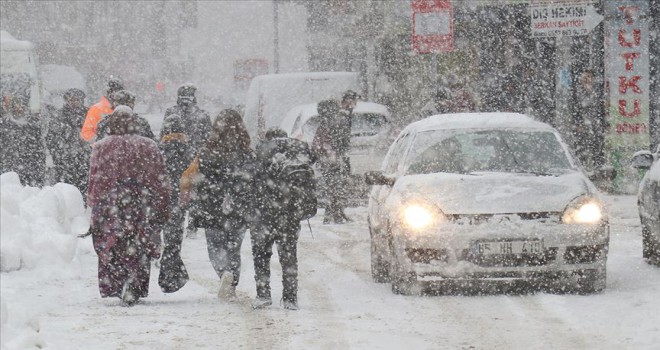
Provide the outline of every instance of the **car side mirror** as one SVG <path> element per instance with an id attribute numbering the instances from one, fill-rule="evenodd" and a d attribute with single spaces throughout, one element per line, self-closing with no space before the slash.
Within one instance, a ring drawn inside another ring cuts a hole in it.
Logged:
<path id="1" fill-rule="evenodd" d="M 649 150 L 637 151 L 633 156 L 632 161 L 631 167 L 638 169 L 644 169 L 648 170 L 652 165 L 654 158 L 653 154 Z"/>
<path id="2" fill-rule="evenodd" d="M 382 171 L 369 171 L 364 174 L 365 179 L 365 183 L 369 185 L 378 185 L 393 186 L 395 182 L 395 178 L 389 177 L 384 175 Z"/>
<path id="3" fill-rule="evenodd" d="M 617 172 L 615 168 L 611 166 L 607 166 L 596 169 L 591 173 L 589 175 L 590 180 L 595 181 L 611 181 L 615 179 L 617 175 Z"/>

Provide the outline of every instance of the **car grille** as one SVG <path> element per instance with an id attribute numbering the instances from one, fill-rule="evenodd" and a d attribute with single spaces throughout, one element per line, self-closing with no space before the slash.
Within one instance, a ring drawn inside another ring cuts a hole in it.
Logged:
<path id="1" fill-rule="evenodd" d="M 533 213 L 520 213 L 498 214 L 479 214 L 471 215 L 459 214 L 449 215 L 450 220 L 459 225 L 476 225 L 490 223 L 490 224 L 494 223 L 518 221 L 523 220 L 536 220 L 543 223 L 560 223 L 561 213 L 553 212 L 535 212 Z"/>
<path id="2" fill-rule="evenodd" d="M 461 259 L 483 267 L 514 267 L 537 266 L 543 266 L 551 263 L 555 261 L 557 256 L 557 248 L 547 248 L 543 254 L 511 254 L 513 255 L 503 254 L 475 255 L 467 249 L 463 250 L 462 258 Z"/>

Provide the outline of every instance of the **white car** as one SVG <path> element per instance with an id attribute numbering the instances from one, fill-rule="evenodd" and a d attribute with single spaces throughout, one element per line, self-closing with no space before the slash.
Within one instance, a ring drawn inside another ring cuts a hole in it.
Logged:
<path id="1" fill-rule="evenodd" d="M 438 115 L 410 124 L 401 133 L 389 149 L 381 171 L 367 173 L 365 177 L 368 184 L 374 185 L 370 194 L 368 210 L 368 223 L 371 235 L 372 275 L 376 282 L 391 282 L 393 292 L 403 294 L 420 294 L 427 285 L 457 284 L 524 281 L 553 290 L 587 293 L 599 292 L 605 288 L 610 225 L 598 191 L 580 167 L 557 131 L 550 126 L 520 114 L 508 113 L 464 113 Z"/>
<path id="2" fill-rule="evenodd" d="M 643 258 L 648 259 L 648 262 L 660 265 L 660 146 L 658 146 L 654 155 L 649 151 L 641 151 L 636 153 L 633 157 L 633 165 L 635 168 L 648 170 L 645 175 L 640 184 L 638 195 L 638 206 L 640 218 L 642 226 L 643 250 Z"/>
<path id="3" fill-rule="evenodd" d="M 390 140 L 388 139 L 391 129 L 390 119 L 391 115 L 386 106 L 370 102 L 358 101 L 353 111 L 351 135 L 351 148 L 350 152 L 351 170 L 353 174 L 362 174 L 367 171 L 379 169 L 388 147 Z M 306 142 L 311 145 L 319 125 L 319 118 L 316 103 L 297 106 L 287 112 L 280 126 L 289 136 Z"/>

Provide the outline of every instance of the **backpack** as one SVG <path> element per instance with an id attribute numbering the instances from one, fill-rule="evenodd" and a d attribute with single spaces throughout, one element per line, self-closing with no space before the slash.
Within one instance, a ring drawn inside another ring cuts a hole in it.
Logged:
<path id="1" fill-rule="evenodd" d="M 269 177 L 273 182 L 273 187 L 277 193 L 274 198 L 287 212 L 291 212 L 294 218 L 301 220 L 306 220 L 316 215 L 318 207 L 315 173 L 311 165 L 311 157 L 308 146 L 301 141 L 288 138 L 280 138 L 269 141 L 273 143 L 269 149 L 270 156 L 267 162 L 267 170 Z"/>

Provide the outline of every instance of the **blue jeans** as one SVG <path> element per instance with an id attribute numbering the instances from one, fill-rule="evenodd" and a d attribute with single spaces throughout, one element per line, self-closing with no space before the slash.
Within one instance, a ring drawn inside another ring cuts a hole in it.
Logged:
<path id="1" fill-rule="evenodd" d="M 219 277 L 225 272 L 229 272 L 233 274 L 233 285 L 235 286 L 239 283 L 240 274 L 241 258 L 240 253 L 241 245 L 247 229 L 247 225 L 243 220 L 228 218 L 223 220 L 221 227 L 211 228 L 206 228 L 206 235 L 208 254 L 213 267 Z"/>

